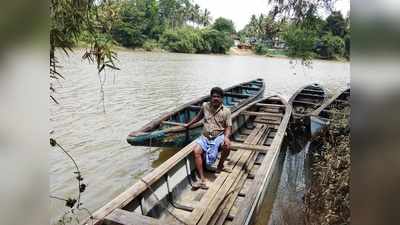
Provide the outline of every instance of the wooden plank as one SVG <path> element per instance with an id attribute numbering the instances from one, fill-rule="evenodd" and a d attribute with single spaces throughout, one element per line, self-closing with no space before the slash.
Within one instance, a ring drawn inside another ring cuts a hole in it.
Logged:
<path id="1" fill-rule="evenodd" d="M 243 172 L 242 168 L 246 165 L 246 161 L 247 162 L 255 152 L 246 151 L 242 156 L 230 175 L 228 177 L 221 188 L 219 190 L 215 197 L 207 207 L 205 212 L 198 224 L 199 225 L 206 225 L 214 214 L 218 208 L 232 186 L 236 180 L 240 178 L 239 175 Z M 255 137 L 253 138 L 251 137 L 246 140 L 246 142 L 250 142 L 250 144 L 257 144 L 259 139 L 262 137 L 263 133 L 267 130 L 268 126 L 259 126 L 260 128 L 254 130 Z"/>
<path id="2" fill-rule="evenodd" d="M 264 187 L 268 184 L 272 176 L 274 168 L 278 158 L 280 150 L 292 110 L 292 107 L 288 104 L 284 118 L 281 123 L 275 136 L 270 151 L 268 151 L 263 160 L 262 164 L 257 171 L 254 181 L 253 185 L 251 186 L 243 203 L 241 206 L 241 209 L 235 217 L 233 224 L 238 225 L 242 225 L 252 217 L 255 212 L 257 206 L 262 199 L 262 191 Z"/>
<path id="3" fill-rule="evenodd" d="M 242 114 L 247 115 L 254 116 L 258 116 L 265 117 L 263 116 L 276 117 L 284 117 L 282 116 L 284 115 L 275 113 L 259 112 L 247 111 L 243 111 Z"/>
<path id="4" fill-rule="evenodd" d="M 260 112 L 275 113 L 281 113 L 283 112 L 279 110 L 281 109 L 275 108 L 261 108 Z"/>
<path id="5" fill-rule="evenodd" d="M 222 206 L 218 207 L 214 214 L 208 223 L 208 225 L 212 225 L 216 224 L 220 217 L 221 218 L 223 215 L 224 217 L 223 212 L 226 208 L 231 199 L 236 199 L 236 198 L 239 193 L 241 189 L 241 188 L 246 180 L 246 175 L 248 174 L 242 173 L 239 179 L 236 180 L 234 186 L 233 184 L 229 191 L 230 192 L 232 192 L 224 201 L 221 205 Z"/>
<path id="6" fill-rule="evenodd" d="M 208 224 L 211 225 L 219 222 L 222 225 L 229 213 L 236 199 L 239 194 L 243 189 L 243 185 L 246 181 L 247 176 L 253 167 L 254 164 L 257 158 L 258 154 L 252 154 L 251 159 L 245 162 L 249 164 L 243 166 L 249 168 L 246 170 L 242 170 L 240 174 L 241 174 L 241 178 L 239 180 L 241 180 L 230 188 L 229 192 L 233 191 L 233 193 L 227 198 L 229 199 L 224 200 L 221 205 L 214 214 Z M 259 143 L 263 143 L 265 141 L 267 134 L 263 139 L 259 140 L 258 139 Z M 271 127 L 267 127 L 267 129 L 269 128 Z"/>
<path id="7" fill-rule="evenodd" d="M 253 121 L 256 123 L 266 124 L 275 125 L 280 125 L 281 122 L 279 121 L 273 120 L 275 121 L 269 120 L 270 121 L 263 120 L 259 118 L 257 118 Z"/>
<path id="8" fill-rule="evenodd" d="M 124 210 L 120 209 L 116 209 L 111 213 L 105 217 L 105 220 L 108 220 L 113 222 L 116 223 L 124 225 L 160 225 L 164 224 L 164 222 L 160 220 L 155 219 L 151 217 L 141 215 L 137 213 Z M 170 221 L 169 220 L 169 224 L 173 225 L 177 225 L 181 223 L 177 223 Z"/>
<path id="9" fill-rule="evenodd" d="M 243 175 L 243 181 L 242 179 L 240 184 L 239 184 L 241 188 L 238 190 L 234 192 L 232 196 L 230 196 L 228 200 L 224 206 L 222 211 L 218 218 L 218 219 L 215 223 L 215 225 L 221 225 L 224 223 L 225 219 L 228 219 L 229 215 L 229 213 L 234 204 L 236 200 L 237 196 L 239 196 L 243 188 L 243 186 L 246 181 L 246 175 L 248 175 L 250 171 L 254 164 L 257 157 L 257 154 L 254 154 L 252 159 L 249 165 L 248 166 L 249 170 Z M 245 197 L 245 195 L 246 194 L 242 193 L 241 197 Z"/>
<path id="10" fill-rule="evenodd" d="M 309 105 L 320 105 L 315 103 L 304 101 L 296 100 L 294 101 L 293 102 L 293 103 L 297 103 Z"/>
<path id="11" fill-rule="evenodd" d="M 283 108 L 287 107 L 285 105 L 273 104 L 258 103 L 254 104 L 257 106 L 265 107 L 276 108 Z"/>
<path id="12" fill-rule="evenodd" d="M 231 144 L 230 148 L 234 149 L 238 149 L 254 151 L 267 152 L 269 149 L 270 148 L 262 145 L 257 145 L 245 144 L 237 142 L 231 142 Z"/>
<path id="13" fill-rule="evenodd" d="M 324 91 L 317 89 L 310 89 L 306 88 L 304 89 L 303 90 L 303 91 L 307 91 L 317 93 L 323 93 L 321 94 L 326 93 Z"/>
<path id="14" fill-rule="evenodd" d="M 211 201 L 212 201 L 226 179 L 227 179 L 228 175 L 227 173 L 221 173 L 217 178 L 217 180 L 221 179 L 222 182 L 214 182 L 213 186 L 208 190 L 206 194 L 201 200 L 201 204 L 199 204 L 199 207 L 195 208 L 191 215 L 187 220 L 189 224 L 197 224 L 197 223 L 203 215 L 203 214 L 209 206 Z M 243 155 L 249 152 L 241 151 L 237 151 L 232 161 L 233 167 L 236 167 L 237 162 L 241 159 L 242 159 L 242 155 Z M 258 130 L 262 128 L 262 126 L 257 126 L 257 129 L 254 129 L 252 134 L 248 136 L 248 140 L 250 137 L 250 139 L 257 134 Z M 231 174 L 232 175 L 233 171 Z"/>
<path id="15" fill-rule="evenodd" d="M 170 125 L 177 126 L 184 126 L 185 124 L 186 123 L 181 123 L 169 121 L 161 121 L 162 124 Z"/>
<path id="16" fill-rule="evenodd" d="M 319 98 L 325 98 L 325 96 L 323 95 L 313 94 L 303 93 L 299 93 L 298 96 L 305 96 Z"/>

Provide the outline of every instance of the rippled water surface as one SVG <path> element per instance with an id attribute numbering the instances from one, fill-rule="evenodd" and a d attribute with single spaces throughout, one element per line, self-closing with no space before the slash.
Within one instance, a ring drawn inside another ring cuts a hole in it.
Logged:
<path id="1" fill-rule="evenodd" d="M 129 132 L 138 128 L 163 113 L 198 97 L 206 95 L 213 86 L 227 87 L 256 78 L 263 78 L 266 83 L 265 95 L 280 94 L 288 99 L 298 88 L 310 83 L 320 83 L 332 93 L 344 89 L 350 79 L 350 63 L 314 61 L 311 68 L 306 68 L 297 63 L 290 63 L 290 59 L 248 56 L 195 55 L 189 54 L 155 53 L 123 51 L 118 52 L 120 72 L 109 71 L 101 79 L 104 84 L 104 113 L 100 90 L 100 83 L 95 67 L 81 60 L 81 53 L 77 51 L 68 58 L 59 53 L 59 59 L 64 68 L 60 69 L 66 79 L 53 83 L 56 90 L 55 96 L 60 104 L 50 103 L 50 116 L 52 135 L 75 159 L 88 186 L 82 197 L 83 206 L 93 211 L 102 206 L 131 185 L 141 176 L 150 171 L 173 154 L 175 150 L 143 147 L 134 147 L 127 144 L 125 138 Z M 66 198 L 76 196 L 77 184 L 74 175 L 74 165 L 62 152 L 52 148 L 49 155 L 50 165 L 50 194 Z M 52 218 L 57 219 L 64 211 L 63 202 L 51 199 Z"/>

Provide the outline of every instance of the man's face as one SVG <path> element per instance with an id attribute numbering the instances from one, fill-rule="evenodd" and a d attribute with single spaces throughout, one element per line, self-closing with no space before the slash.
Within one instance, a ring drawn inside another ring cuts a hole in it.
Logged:
<path id="1" fill-rule="evenodd" d="M 223 99 L 219 94 L 213 93 L 211 96 L 211 102 L 212 106 L 216 108 L 217 107 L 219 107 L 222 103 L 222 99 Z"/>

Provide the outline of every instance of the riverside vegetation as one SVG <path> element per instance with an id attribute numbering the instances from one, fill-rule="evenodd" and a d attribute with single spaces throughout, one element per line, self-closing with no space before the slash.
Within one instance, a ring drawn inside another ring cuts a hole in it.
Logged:
<path id="1" fill-rule="evenodd" d="M 329 127 L 329 132 L 323 137 L 321 150 L 314 153 L 311 157 L 311 181 L 309 189 L 305 195 L 305 225 L 319 224 L 323 225 L 336 224 L 350 224 L 350 174 L 351 162 L 350 158 L 351 154 L 350 145 L 350 132 L 349 117 L 344 117 L 338 114 L 331 120 Z M 347 107 L 340 112 L 345 112 L 348 116 L 351 107 Z"/>

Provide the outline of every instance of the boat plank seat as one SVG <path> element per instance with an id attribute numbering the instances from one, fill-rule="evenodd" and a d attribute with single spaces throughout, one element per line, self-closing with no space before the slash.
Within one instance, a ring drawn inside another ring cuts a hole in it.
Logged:
<path id="1" fill-rule="evenodd" d="M 144 216 L 140 214 L 133 212 L 131 212 L 117 208 L 117 209 L 114 210 L 108 215 L 105 218 L 106 221 L 111 221 L 111 222 L 123 225 L 135 225 L 139 224 L 144 225 L 158 225 L 162 224 L 162 221 L 152 218 L 153 217 Z M 172 225 L 178 225 L 178 223 L 174 223 L 173 221 L 167 221 Z"/>
<path id="2" fill-rule="evenodd" d="M 263 108 L 259 111 L 261 112 L 274 113 L 281 113 L 280 109 L 278 108 Z"/>
<path id="3" fill-rule="evenodd" d="M 243 144 L 244 143 L 235 142 L 231 142 L 231 144 L 230 148 L 233 149 L 249 150 L 252 151 L 266 152 L 270 149 L 268 147 L 261 145 Z"/>
<path id="4" fill-rule="evenodd" d="M 299 93 L 298 96 L 306 96 L 320 98 L 325 98 L 325 96 L 323 95 L 313 94 L 303 93 Z"/>
<path id="5" fill-rule="evenodd" d="M 169 121 L 161 121 L 161 123 L 167 125 L 180 126 L 184 126 L 185 124 L 186 123 L 181 123 Z"/>
<path id="6" fill-rule="evenodd" d="M 283 117 L 283 114 L 272 113 L 264 112 L 259 112 L 247 111 L 243 111 L 245 112 L 241 112 L 245 115 L 256 116 L 260 116 L 264 117 L 262 116 L 275 117 Z"/>
<path id="7" fill-rule="evenodd" d="M 310 89 L 306 88 L 302 90 L 305 91 L 311 92 L 324 94 L 324 91 L 316 89 Z"/>
<path id="8" fill-rule="evenodd" d="M 256 103 L 256 106 L 268 107 L 273 108 L 285 108 L 285 107 L 284 105 L 274 104 L 268 104 L 260 103 Z"/>
<path id="9" fill-rule="evenodd" d="M 262 119 L 259 117 L 254 120 L 255 123 L 266 124 L 274 125 L 278 125 L 280 124 L 280 120 L 278 121 L 277 122 L 276 117 L 274 118 L 275 120 L 266 120 Z"/>
<path id="10" fill-rule="evenodd" d="M 294 101 L 293 102 L 293 103 L 297 103 L 309 105 L 319 105 L 316 103 L 308 102 L 306 101 L 296 100 Z"/>

